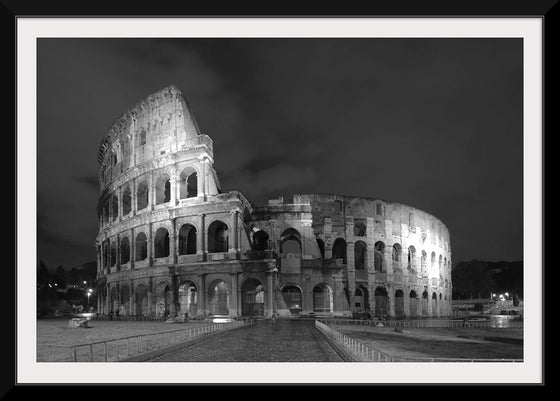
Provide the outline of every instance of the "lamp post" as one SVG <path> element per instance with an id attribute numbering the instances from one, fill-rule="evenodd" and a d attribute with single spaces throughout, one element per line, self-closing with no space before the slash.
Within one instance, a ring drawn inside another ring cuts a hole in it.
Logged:
<path id="1" fill-rule="evenodd" d="M 92 289 L 88 289 L 87 292 L 87 307 L 89 310 L 89 299 L 92 293 Z"/>

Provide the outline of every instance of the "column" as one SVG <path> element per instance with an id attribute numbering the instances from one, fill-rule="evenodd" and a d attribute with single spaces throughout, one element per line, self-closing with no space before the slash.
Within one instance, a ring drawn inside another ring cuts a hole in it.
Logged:
<path id="1" fill-rule="evenodd" d="M 176 307 L 177 301 L 177 288 L 176 277 L 173 271 L 171 274 L 170 281 L 171 285 L 170 286 L 171 295 L 170 312 L 170 317 L 176 317 L 177 315 L 177 311 Z"/>
<path id="2" fill-rule="evenodd" d="M 131 270 L 135 268 L 136 245 L 136 243 L 134 235 L 134 230 L 130 229 L 129 239 L 130 249 L 130 259 L 129 257 L 130 263 L 130 268 Z"/>
<path id="3" fill-rule="evenodd" d="M 178 255 L 177 239 L 178 237 L 176 227 L 176 218 L 172 218 L 172 224 L 169 241 L 169 250 L 170 254 L 172 257 L 172 263 L 175 264 L 177 263 Z"/>
<path id="4" fill-rule="evenodd" d="M 239 212 L 236 210 L 234 211 L 230 211 L 232 226 L 231 233 L 232 231 L 232 239 L 230 247 L 229 252 L 234 252 L 236 253 L 238 249 L 238 216 Z"/>
<path id="5" fill-rule="evenodd" d="M 354 243 L 349 241 L 347 244 L 347 263 L 348 285 L 349 295 L 350 309 L 353 314 L 355 311 L 355 297 L 356 281 L 355 266 Z"/>
<path id="6" fill-rule="evenodd" d="M 210 188 L 209 181 L 209 177 L 211 173 L 211 167 L 210 167 L 208 159 L 205 159 L 204 162 L 204 190 L 205 200 L 209 193 L 210 193 L 209 186 Z"/>
<path id="7" fill-rule="evenodd" d="M 135 215 L 137 211 L 137 191 L 136 178 L 135 178 L 130 181 L 131 195 L 131 205 L 132 215 Z"/>
<path id="8" fill-rule="evenodd" d="M 395 298 L 396 300 L 395 293 L 395 289 L 388 285 L 386 289 L 387 289 L 387 294 L 388 309 L 388 313 L 390 317 L 395 317 Z"/>
<path id="9" fill-rule="evenodd" d="M 332 219 L 330 218 L 325 217 L 324 220 L 324 227 L 323 227 L 325 239 L 325 256 L 324 254 L 325 259 L 331 259 L 332 257 L 332 238 L 331 240 L 332 232 Z"/>
<path id="10" fill-rule="evenodd" d="M 106 285 L 106 307 L 105 314 L 108 315 L 111 308 L 110 303 L 110 288 L 108 282 Z"/>
<path id="11" fill-rule="evenodd" d="M 384 265 L 387 275 L 392 275 L 393 273 L 393 268 L 392 251 L 393 247 L 386 244 L 385 248 L 383 258 L 384 256 Z"/>
<path id="12" fill-rule="evenodd" d="M 273 309 L 273 274 L 274 274 L 273 270 L 268 270 L 267 272 L 266 270 L 267 285 L 267 289 L 266 294 L 267 304 L 265 305 L 266 309 L 265 313 L 265 317 L 271 318 L 274 312 Z"/>
<path id="13" fill-rule="evenodd" d="M 120 186 L 117 191 L 118 195 L 118 221 L 120 221 L 122 220 L 123 212 L 123 205 L 122 190 L 122 186 Z"/>
<path id="14" fill-rule="evenodd" d="M 368 287 L 369 293 L 369 302 L 370 312 L 374 317 L 376 310 L 375 289 L 376 287 L 375 283 L 373 277 L 369 283 L 369 289 Z M 368 278 L 370 277 L 370 274 L 369 276 L 368 274 Z M 371 275 L 372 276 L 374 277 L 374 275 Z"/>
<path id="15" fill-rule="evenodd" d="M 120 264 L 121 260 L 120 249 L 120 234 L 117 234 L 116 239 L 116 270 L 119 271 L 121 270 L 121 266 Z"/>
<path id="16" fill-rule="evenodd" d="M 238 273 L 236 272 L 231 274 L 232 291 L 231 296 L 230 315 L 235 317 L 240 315 L 239 311 L 238 296 Z"/>
<path id="17" fill-rule="evenodd" d="M 204 195 L 204 173 L 205 171 L 204 166 L 204 162 L 201 161 L 199 165 L 199 170 L 201 171 L 197 171 L 197 197 L 203 197 Z"/>
<path id="18" fill-rule="evenodd" d="M 148 210 L 152 210 L 154 209 L 155 201 L 155 192 L 154 184 L 153 171 L 150 171 L 149 176 L 148 184 L 149 188 L 148 199 Z"/>
<path id="19" fill-rule="evenodd" d="M 115 314 L 118 310 L 120 315 L 120 285 L 118 282 L 116 285 L 116 304 Z"/>
<path id="20" fill-rule="evenodd" d="M 177 169 L 175 165 L 173 165 L 172 168 L 170 175 L 170 203 L 174 206 L 178 204 L 179 194 L 178 188 L 179 188 L 177 176 Z"/>
<path id="21" fill-rule="evenodd" d="M 147 316 L 152 316 L 153 312 L 152 298 L 153 282 L 151 277 L 150 277 L 148 282 L 147 295 Z"/>
<path id="22" fill-rule="evenodd" d="M 199 274 L 199 281 L 200 285 L 199 292 L 199 296 L 197 308 L 197 314 L 203 318 L 206 314 L 206 301 L 207 295 L 205 279 L 205 274 L 203 273 L 204 274 Z"/>
<path id="23" fill-rule="evenodd" d="M 419 288 L 417 291 L 416 290 L 418 300 L 417 305 L 417 315 L 418 317 L 422 317 L 422 291 L 421 293 Z"/>
<path id="24" fill-rule="evenodd" d="M 96 289 L 97 299 L 97 306 L 96 311 L 99 315 L 100 314 L 102 313 L 101 308 L 101 287 L 98 286 Z"/>
<path id="25" fill-rule="evenodd" d="M 427 305 L 427 313 L 428 317 L 432 317 L 432 301 L 431 294 L 432 293 L 428 292 Z"/>
<path id="26" fill-rule="evenodd" d="M 202 214 L 198 214 L 199 222 L 199 232 L 197 232 L 197 254 L 204 255 L 207 253 L 206 242 L 205 216 L 206 215 L 202 213 L 200 213 Z"/>
<path id="27" fill-rule="evenodd" d="M 408 288 L 403 288 L 403 294 L 404 300 L 403 298 L 404 310 L 404 314 L 406 317 L 410 317 L 410 289 Z"/>
<path id="28" fill-rule="evenodd" d="M 349 307 L 344 290 L 343 276 L 339 273 L 340 274 L 334 274 L 332 275 L 334 287 L 333 289 L 334 293 L 334 311 L 335 315 L 347 315 L 349 312 Z"/>
<path id="29" fill-rule="evenodd" d="M 131 281 L 129 281 L 129 288 L 130 292 L 129 293 L 129 315 L 136 315 L 136 308 L 134 296 L 135 295 L 134 288 L 134 283 L 131 279 Z"/>
<path id="30" fill-rule="evenodd" d="M 148 244 L 147 245 L 147 255 L 149 266 L 153 266 L 153 253 L 152 228 L 152 224 L 151 221 L 148 225 L 147 240 Z"/>

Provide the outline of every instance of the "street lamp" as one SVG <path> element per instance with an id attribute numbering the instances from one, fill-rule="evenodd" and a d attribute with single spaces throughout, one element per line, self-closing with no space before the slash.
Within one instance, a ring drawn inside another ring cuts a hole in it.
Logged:
<path id="1" fill-rule="evenodd" d="M 89 299 L 92 293 L 92 289 L 88 289 L 87 294 L 87 306 L 89 310 Z"/>

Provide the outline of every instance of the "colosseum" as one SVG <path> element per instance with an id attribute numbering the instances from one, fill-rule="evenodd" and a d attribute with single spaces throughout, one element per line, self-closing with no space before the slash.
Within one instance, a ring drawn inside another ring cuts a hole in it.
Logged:
<path id="1" fill-rule="evenodd" d="M 212 139 L 201 132 L 185 98 L 177 87 L 169 86 L 141 100 L 113 124 L 98 150 L 100 195 L 98 201 L 99 232 L 95 243 L 97 251 L 97 309 L 99 314 L 179 319 L 250 316 L 270 317 L 337 316 L 359 317 L 365 314 L 395 318 L 441 317 L 451 315 L 451 253 L 448 229 L 439 219 L 413 207 L 379 199 L 330 194 L 297 194 L 287 203 L 281 198 L 269 200 L 267 204 L 255 205 L 237 191 L 223 191 L 214 167 Z"/>

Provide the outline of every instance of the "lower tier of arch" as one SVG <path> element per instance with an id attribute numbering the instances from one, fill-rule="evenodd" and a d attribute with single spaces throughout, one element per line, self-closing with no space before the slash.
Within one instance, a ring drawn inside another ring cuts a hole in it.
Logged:
<path id="1" fill-rule="evenodd" d="M 175 317 L 192 319 L 216 316 L 238 317 L 243 316 L 254 316 L 268 318 L 275 316 L 290 317 L 320 316 L 347 317 L 367 315 L 394 318 L 444 317 L 451 315 L 451 296 L 444 288 L 428 286 L 423 282 L 405 284 L 393 282 L 389 275 L 384 282 L 370 280 L 349 281 L 346 273 L 340 269 L 318 268 L 302 269 L 300 273 L 283 274 L 277 269 L 275 259 L 261 262 L 243 263 L 237 260 L 224 263 L 160 266 L 152 268 L 122 271 L 98 278 L 97 284 L 97 312 L 102 315 L 137 316 L 156 318 Z"/>

